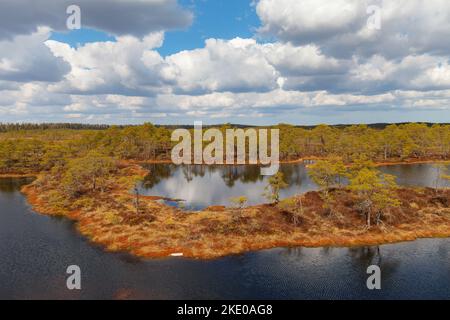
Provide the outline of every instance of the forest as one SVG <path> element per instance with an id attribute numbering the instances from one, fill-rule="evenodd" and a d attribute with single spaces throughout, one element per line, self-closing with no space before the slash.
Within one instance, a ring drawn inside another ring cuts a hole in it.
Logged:
<path id="1" fill-rule="evenodd" d="M 175 143 L 171 141 L 171 132 L 175 127 L 157 126 L 147 123 L 139 126 L 70 126 L 65 124 L 29 125 L 6 125 L 0 126 L 4 132 L 0 132 L 0 173 L 32 173 L 49 170 L 56 166 L 64 167 L 71 159 L 83 157 L 94 151 L 98 154 L 118 160 L 155 161 L 165 161 L 170 160 L 171 149 Z M 389 125 L 382 129 L 373 128 L 366 125 L 359 125 L 340 127 L 321 125 L 307 129 L 284 124 L 267 128 L 280 128 L 280 161 L 288 161 L 311 157 L 324 158 L 337 155 L 347 164 L 363 156 L 375 162 L 398 162 L 408 160 L 448 160 L 450 153 L 450 125 L 409 123 L 398 125 Z M 232 128 L 230 124 L 217 127 L 222 131 Z"/>

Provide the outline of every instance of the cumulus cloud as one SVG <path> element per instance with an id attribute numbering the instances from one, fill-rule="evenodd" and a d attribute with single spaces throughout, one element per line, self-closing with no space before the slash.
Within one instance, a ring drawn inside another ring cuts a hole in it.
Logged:
<path id="1" fill-rule="evenodd" d="M 255 40 L 251 39 L 246 39 L 237 38 L 228 41 L 213 39 L 208 39 L 204 48 L 177 53 L 166 58 L 167 66 L 163 71 L 162 76 L 168 81 L 172 82 L 180 92 L 187 92 L 230 91 L 236 92 L 241 91 L 268 91 L 277 87 L 278 72 L 266 59 L 261 46 L 257 44 Z"/>
<path id="2" fill-rule="evenodd" d="M 299 43 L 310 43 L 320 40 L 326 40 L 340 34 L 354 31 L 354 30 L 362 27 L 365 9 L 365 1 L 343 0 L 330 1 L 312 0 L 260 0 L 257 5 L 256 10 L 262 22 L 261 33 L 265 33 L 272 34 L 283 40 Z"/>
<path id="3" fill-rule="evenodd" d="M 434 56 L 427 54 L 421 55 L 413 55 L 394 60 L 390 60 L 380 55 L 374 55 L 369 58 L 362 58 L 355 55 L 352 60 L 339 61 L 341 64 L 346 66 L 345 72 L 338 74 L 323 74 L 317 73 L 312 75 L 302 76 L 293 75 L 285 79 L 283 87 L 287 90 L 296 90 L 305 91 L 326 90 L 333 93 L 377 94 L 394 90 L 431 90 L 446 89 L 450 88 L 449 77 L 449 68 L 448 57 Z"/>
<path id="4" fill-rule="evenodd" d="M 66 75 L 64 80 L 51 87 L 51 91 L 78 94 L 112 94 L 135 95 L 151 95 L 163 85 L 159 72 L 164 59 L 153 49 L 159 47 L 162 43 L 164 36 L 162 32 L 147 35 L 141 40 L 135 37 L 129 36 L 118 37 L 116 42 L 103 42 L 89 43 L 77 48 L 73 48 L 66 44 L 51 40 L 45 42 L 55 56 L 64 60 L 71 66 L 71 72 Z"/>
<path id="5" fill-rule="evenodd" d="M 289 44 L 274 43 L 264 45 L 264 50 L 268 61 L 282 74 L 288 76 L 312 75 L 333 74 L 344 73 L 348 65 L 345 61 L 340 61 L 332 57 L 327 57 L 321 53 L 320 49 L 316 45 L 296 46 Z"/>
<path id="6" fill-rule="evenodd" d="M 39 28 L 37 32 L 29 35 L 17 36 L 10 40 L 6 40 L 0 41 L 0 80 L 5 80 L 21 82 L 34 81 L 44 81 L 55 82 L 61 80 L 63 75 L 70 71 L 70 66 L 61 59 L 55 57 L 49 49 L 44 43 L 49 38 L 49 30 L 45 28 Z"/>
<path id="7" fill-rule="evenodd" d="M 77 94 L 118 94 L 150 96 L 165 91 L 169 91 L 175 94 L 189 94 L 196 95 L 217 92 L 268 92 L 283 86 L 285 82 L 293 82 L 290 78 L 299 76 L 314 77 L 322 75 L 344 74 L 351 63 L 324 56 L 317 47 L 309 45 L 301 47 L 296 47 L 289 44 L 277 43 L 258 44 L 254 39 L 235 38 L 231 40 L 207 39 L 204 48 L 183 51 L 163 58 L 154 49 L 163 43 L 163 33 L 155 33 L 141 39 L 133 37 L 119 37 L 116 42 L 89 43 L 77 48 L 73 48 L 66 44 L 55 41 L 47 41 L 46 43 L 56 57 L 61 58 L 71 66 L 71 72 L 65 76 L 65 80 L 51 87 L 51 90 Z"/>
<path id="8" fill-rule="evenodd" d="M 184 51 L 165 58 L 166 66 L 162 71 L 162 77 L 173 84 L 175 92 L 197 94 L 228 91 L 233 92 L 267 92 L 283 86 L 287 78 L 298 76 L 310 76 L 340 74 L 345 73 L 349 63 L 345 61 L 328 57 L 321 53 L 320 49 L 313 45 L 299 46 L 278 42 L 261 44 L 253 39 L 246 39 L 236 38 L 231 40 L 208 39 L 204 48 Z"/>
<path id="9" fill-rule="evenodd" d="M 256 9 L 262 23 L 260 33 L 275 36 L 284 41 L 299 44 L 316 44 L 327 54 L 343 57 L 350 57 L 356 53 L 361 56 L 369 57 L 374 54 L 381 54 L 390 58 L 394 58 L 414 54 L 432 53 L 442 55 L 447 55 L 450 48 L 450 42 L 441 40 L 450 38 L 450 2 L 443 0 L 398 0 L 394 1 L 388 0 L 379 1 L 367 0 L 339 0 L 335 1 L 315 0 L 259 0 Z M 367 9 L 374 4 L 380 8 L 381 26 L 380 30 L 369 28 L 367 22 L 372 12 L 368 13 Z"/>
<path id="10" fill-rule="evenodd" d="M 32 82 L 28 83 L 23 83 L 4 90 L 0 89 L 0 104 L 1 114 L 6 115 L 21 115 L 57 112 L 61 114 L 61 106 L 70 101 L 70 97 L 64 94 L 48 92 L 47 88 L 48 84 L 41 82 Z"/>
<path id="11" fill-rule="evenodd" d="M 153 32 L 186 27 L 192 22 L 193 15 L 179 6 L 176 0 L 109 0 L 95 1 L 87 0 L 78 0 L 74 3 L 79 6 L 81 10 L 81 22 L 83 27 L 96 29 L 119 36 L 130 35 L 141 37 Z M 39 26 L 47 26 L 54 30 L 67 31 L 66 22 L 69 15 L 65 12 L 68 6 L 75 2 L 69 0 L 40 0 L 37 4 L 36 0 L 2 0 L 0 14 L 0 39 L 11 38 L 19 34 L 29 34 L 36 31 Z"/>

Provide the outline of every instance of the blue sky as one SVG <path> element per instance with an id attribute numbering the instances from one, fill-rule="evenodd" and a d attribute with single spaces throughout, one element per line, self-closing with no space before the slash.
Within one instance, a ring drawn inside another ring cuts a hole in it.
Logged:
<path id="1" fill-rule="evenodd" d="M 259 20 L 255 12 L 254 6 L 250 6 L 252 1 L 244 0 L 219 0 L 211 1 L 203 0 L 199 1 L 189 0 L 184 0 L 179 3 L 195 12 L 195 18 L 192 26 L 183 31 L 171 32 L 167 32 L 164 46 L 158 51 L 163 55 L 172 54 L 184 50 L 188 50 L 203 47 L 205 39 L 210 38 L 231 39 L 237 37 L 250 38 L 255 34 L 255 30 L 259 25 Z"/>
<path id="2" fill-rule="evenodd" d="M 194 12 L 194 20 L 191 26 L 177 30 L 167 31 L 165 35 L 165 39 L 162 47 L 158 48 L 158 52 L 164 56 L 176 53 L 183 50 L 190 50 L 203 47 L 205 40 L 209 38 L 232 39 L 236 37 L 249 38 L 254 37 L 256 29 L 260 26 L 260 22 L 256 14 L 254 5 L 252 5 L 253 1 L 245 0 L 216 0 L 212 1 L 204 0 L 179 0 L 181 6 Z M 75 30 L 68 32 L 53 32 L 50 39 L 67 43 L 74 47 L 88 43 L 103 41 L 116 41 L 114 36 L 101 31 L 85 28 L 79 30 Z"/>

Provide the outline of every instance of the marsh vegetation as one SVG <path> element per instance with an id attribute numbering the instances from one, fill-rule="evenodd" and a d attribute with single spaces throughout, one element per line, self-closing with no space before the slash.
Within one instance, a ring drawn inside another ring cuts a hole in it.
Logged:
<path id="1" fill-rule="evenodd" d="M 429 160 L 447 160 L 449 152 L 449 126 L 411 124 L 375 129 L 365 126 L 336 127 L 320 126 L 310 129 L 281 125 L 281 150 L 285 161 L 306 157 L 315 158 L 307 173 L 316 188 L 306 193 L 296 192 L 284 198 L 282 192 L 291 186 L 290 179 L 282 171 L 264 181 L 263 202 L 252 204 L 246 195 L 238 194 L 234 197 L 234 206 L 212 203 L 200 210 L 168 206 L 156 195 L 141 194 L 139 186 L 143 183 L 158 184 L 150 178 L 156 173 L 139 165 L 144 161 L 165 161 L 171 152 L 170 129 L 147 124 L 133 127 L 113 127 L 97 130 L 50 129 L 26 130 L 19 128 L 0 134 L 0 170 L 4 173 L 36 173 L 38 179 L 23 189 L 34 208 L 41 213 L 68 217 L 76 221 L 78 230 L 90 239 L 113 251 L 128 251 L 144 257 L 166 256 L 174 252 L 183 252 L 184 256 L 209 258 L 252 250 L 277 246 L 337 246 L 372 244 L 410 240 L 422 237 L 445 237 L 450 235 L 449 191 L 440 187 L 440 182 L 433 188 L 398 187 L 393 176 L 377 169 L 373 161 L 391 162 Z M 436 179 L 443 180 L 449 179 L 444 167 L 440 167 Z"/>

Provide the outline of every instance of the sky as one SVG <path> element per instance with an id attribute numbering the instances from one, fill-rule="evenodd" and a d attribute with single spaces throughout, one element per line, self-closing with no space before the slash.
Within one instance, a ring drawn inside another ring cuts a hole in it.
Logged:
<path id="1" fill-rule="evenodd" d="M 0 4 L 0 122 L 60 122 L 130 124 L 149 122 L 160 124 L 191 124 L 195 121 L 202 121 L 206 124 L 231 123 L 264 125 L 282 123 L 305 125 L 324 123 L 337 124 L 420 121 L 425 122 L 450 122 L 450 1 L 443 0 L 231 0 L 77 0 L 80 11 L 80 29 L 68 30 L 67 21 L 73 14 L 65 12 L 74 1 L 58 0 L 3 0 Z"/>

